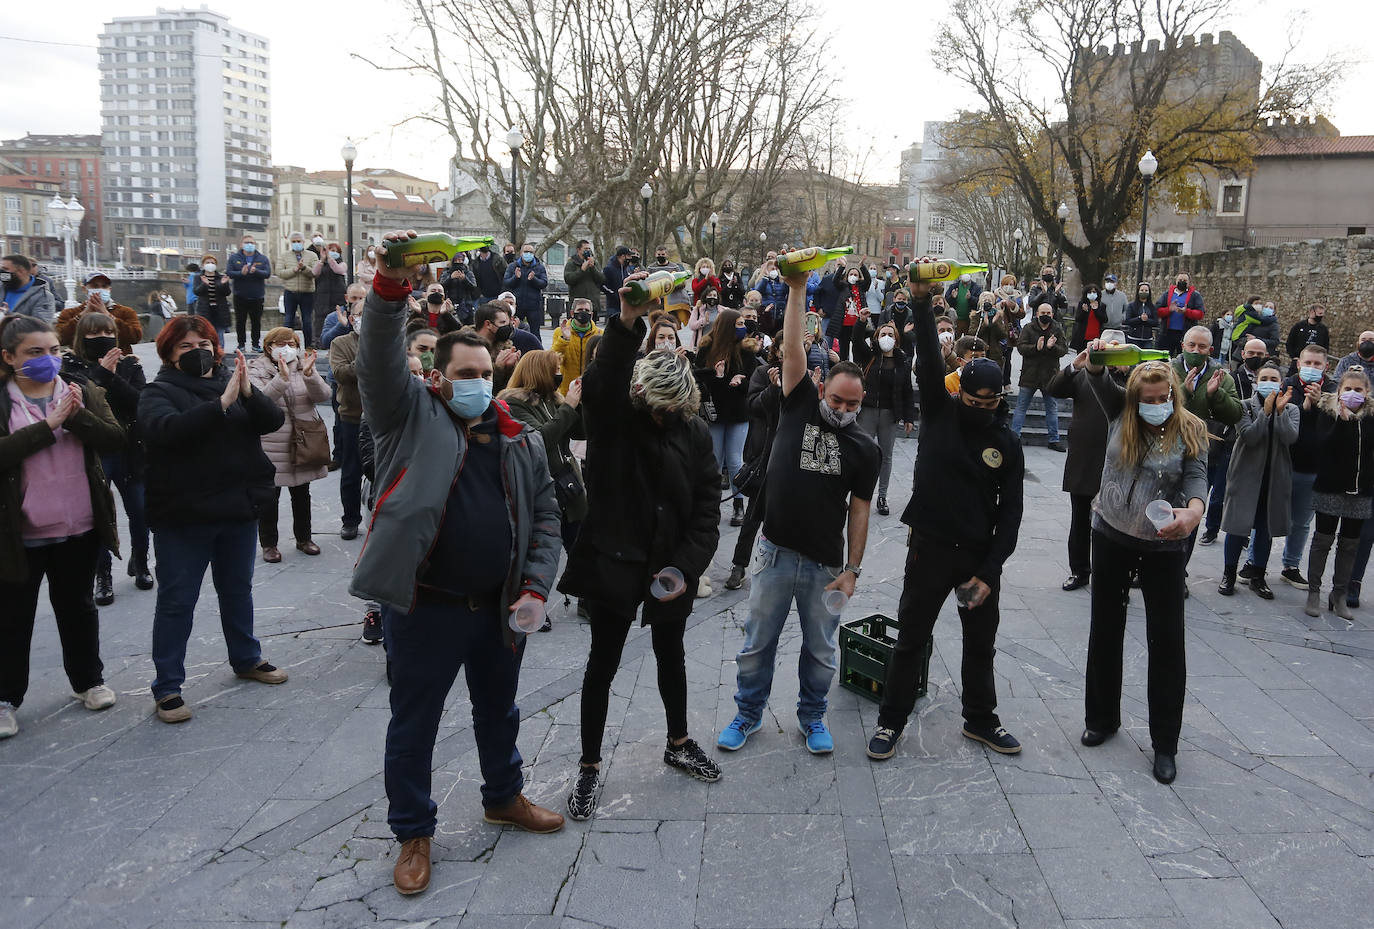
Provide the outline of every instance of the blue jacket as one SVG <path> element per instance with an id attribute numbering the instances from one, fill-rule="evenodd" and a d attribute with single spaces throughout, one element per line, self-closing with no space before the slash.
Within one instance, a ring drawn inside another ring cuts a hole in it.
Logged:
<path id="1" fill-rule="evenodd" d="M 330 312 L 323 325 L 319 344 L 322 350 L 327 350 L 334 338 L 352 331 L 351 326 L 340 321 L 336 312 Z"/>
<path id="2" fill-rule="evenodd" d="M 259 251 L 250 256 L 239 250 L 230 257 L 226 272 L 233 281 L 235 295 L 247 299 L 263 299 L 265 295 L 265 282 L 272 274 L 270 260 Z"/>
<path id="3" fill-rule="evenodd" d="M 518 258 L 508 265 L 504 278 L 505 287 L 512 292 L 516 299 L 516 313 L 519 318 L 534 321 L 542 325 L 543 319 L 543 307 L 542 292 L 548 285 L 546 266 L 536 257 L 530 265 L 526 265 Z M 531 269 L 535 272 L 533 279 L 526 277 Z"/>
<path id="4" fill-rule="evenodd" d="M 762 307 L 760 313 L 761 320 L 766 316 L 774 327 L 781 328 L 783 318 L 788 298 L 789 287 L 780 277 L 775 280 L 765 276 L 758 284 L 756 288 L 762 297 Z M 773 309 L 769 309 L 771 303 Z"/>
<path id="5" fill-rule="evenodd" d="M 618 315 L 620 311 L 620 299 L 617 292 L 623 284 L 624 278 L 629 272 L 628 264 L 624 269 L 616 258 L 612 258 L 603 269 L 604 281 L 602 288 L 605 293 L 605 307 L 607 316 Z"/>

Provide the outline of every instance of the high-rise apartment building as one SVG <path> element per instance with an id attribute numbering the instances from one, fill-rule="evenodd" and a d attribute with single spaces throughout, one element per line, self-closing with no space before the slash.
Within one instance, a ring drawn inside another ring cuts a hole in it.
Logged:
<path id="1" fill-rule="evenodd" d="M 261 233 L 267 229 L 272 196 L 269 96 L 269 50 L 266 38 L 234 28 L 227 18 L 203 6 L 198 9 L 159 9 L 153 16 L 117 17 L 106 24 L 99 43 L 106 245 L 123 248 L 125 262 L 172 267 L 206 252 L 221 252 L 245 232 Z"/>

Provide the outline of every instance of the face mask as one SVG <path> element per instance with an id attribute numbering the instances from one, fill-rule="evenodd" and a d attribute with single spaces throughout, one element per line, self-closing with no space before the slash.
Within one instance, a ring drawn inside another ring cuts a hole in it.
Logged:
<path id="1" fill-rule="evenodd" d="M 1176 280 L 1176 290 L 1188 290 L 1188 280 L 1180 278 Z"/>
<path id="2" fill-rule="evenodd" d="M 834 429 L 842 429 L 855 421 L 858 415 L 857 411 L 838 411 L 833 409 L 823 398 L 819 403 L 819 407 L 822 420 Z"/>
<path id="3" fill-rule="evenodd" d="M 254 243 L 249 242 L 242 245 L 242 251 L 246 254 L 254 254 L 256 250 L 256 247 Z"/>
<path id="4" fill-rule="evenodd" d="M 588 327 L 591 322 L 591 314 L 587 312 L 579 312 L 574 314 L 573 320 L 574 324 L 583 327 Z"/>
<path id="5" fill-rule="evenodd" d="M 666 263 L 667 260 L 666 255 L 656 255 L 655 259 L 657 263 L 662 264 Z"/>
<path id="6" fill-rule="evenodd" d="M 733 273 L 733 267 L 729 265 L 724 265 L 721 271 L 725 274 L 729 274 Z"/>
<path id="7" fill-rule="evenodd" d="M 211 350 L 198 348 L 186 351 L 178 359 L 176 363 L 179 370 L 191 377 L 202 377 L 209 373 L 214 367 L 214 354 Z"/>
<path id="8" fill-rule="evenodd" d="M 376 256 L 376 252 L 370 249 L 367 253 L 368 260 L 374 260 Z"/>
<path id="9" fill-rule="evenodd" d="M 534 259 L 534 254 L 531 252 L 523 252 L 521 256 L 522 262 L 526 264 L 532 263 Z"/>
<path id="10" fill-rule="evenodd" d="M 741 324 L 736 326 L 734 330 L 736 340 L 740 341 L 747 337 L 748 331 L 744 325 Z"/>
<path id="11" fill-rule="evenodd" d="M 892 351 L 895 345 L 895 340 L 890 336 L 880 336 L 878 340 L 877 339 L 880 350 L 886 353 Z"/>
<path id="12" fill-rule="evenodd" d="M 215 274 L 217 271 L 217 264 L 213 263 L 206 263 L 203 267 L 203 271 L 207 274 Z"/>
<path id="13" fill-rule="evenodd" d="M 432 305 L 441 305 L 444 301 L 444 296 L 439 293 L 431 293 L 427 295 L 427 302 Z"/>
<path id="14" fill-rule="evenodd" d="M 503 253 L 506 261 L 509 262 L 513 261 L 515 257 L 515 251 L 508 251 Z"/>
<path id="15" fill-rule="evenodd" d="M 1360 355 L 1366 358 L 1374 357 L 1374 341 L 1365 340 L 1359 343 L 1358 349 Z"/>
<path id="16" fill-rule="evenodd" d="M 330 251 L 328 254 L 330 259 L 337 262 L 340 258 L 340 253 L 336 251 Z"/>
<path id="17" fill-rule="evenodd" d="M 954 332 L 946 330 L 939 333 L 938 338 L 941 343 L 949 344 L 953 342 L 955 337 Z"/>
<path id="18" fill-rule="evenodd" d="M 40 383 L 47 383 L 52 381 L 57 375 L 62 365 L 61 358 L 56 355 L 47 354 L 25 361 L 20 367 L 19 372 L 29 380 Z"/>
<path id="19" fill-rule="evenodd" d="M 1268 381 L 1255 383 L 1254 388 L 1255 393 L 1262 398 L 1267 398 L 1278 391 L 1281 387 L 1280 382 Z"/>
<path id="20" fill-rule="evenodd" d="M 98 359 L 102 358 L 117 346 L 117 338 L 108 336 L 87 336 L 85 340 L 87 357 L 91 359 Z"/>
<path id="21" fill-rule="evenodd" d="M 1339 397 L 1343 405 L 1351 411 L 1355 411 L 1361 408 L 1365 401 L 1365 395 L 1357 391 L 1343 391 Z"/>
<path id="22" fill-rule="evenodd" d="M 1152 294 L 1148 291 L 1139 291 L 1137 295 L 1137 300 L 1142 303 L 1149 303 L 1152 299 Z"/>
<path id="23" fill-rule="evenodd" d="M 1266 318 L 1271 318 L 1275 316 L 1276 310 L 1272 307 L 1266 306 L 1261 309 L 1261 315 Z"/>
<path id="24" fill-rule="evenodd" d="M 988 428 L 995 422 L 998 411 L 994 409 L 990 410 L 971 406 L 961 401 L 956 405 L 960 422 L 962 428 L 973 430 L 979 430 Z"/>
<path id="25" fill-rule="evenodd" d="M 111 303 L 111 297 L 109 289 L 92 289 L 87 292 L 92 295 L 97 296 L 105 303 L 107 304 Z"/>
<path id="26" fill-rule="evenodd" d="M 1188 369 L 1191 369 L 1203 366 L 1206 362 L 1208 356 L 1199 352 L 1183 352 L 1182 354 Z"/>
<path id="27" fill-rule="evenodd" d="M 1047 328 L 1052 324 L 1053 319 L 1053 315 L 1039 315 L 1037 318 L 1041 326 Z"/>
<path id="28" fill-rule="evenodd" d="M 1262 356 L 1245 358 L 1243 362 L 1246 368 L 1253 372 L 1257 372 L 1265 363 L 1267 359 Z"/>
<path id="29" fill-rule="evenodd" d="M 1166 401 L 1161 404 L 1138 403 L 1139 416 L 1151 426 L 1162 426 L 1173 414 L 1173 405 L 1171 401 Z"/>
<path id="30" fill-rule="evenodd" d="M 904 299 L 898 299 L 894 301 L 894 310 L 903 312 L 907 309 L 908 305 L 907 301 Z"/>
<path id="31" fill-rule="evenodd" d="M 698 272 L 698 276 L 703 279 L 706 278 L 708 273 L 706 268 L 701 268 Z"/>
<path id="32" fill-rule="evenodd" d="M 757 332 L 758 325 L 756 320 L 748 319 L 743 321 L 743 325 L 747 332 L 751 335 Z"/>
<path id="33" fill-rule="evenodd" d="M 1305 383 L 1316 383 L 1322 380 L 1323 375 L 1323 371 L 1318 368 L 1310 366 L 1304 366 L 1299 369 L 1299 377 Z"/>
<path id="34" fill-rule="evenodd" d="M 304 249 L 304 242 L 292 242 L 290 245 L 290 249 L 294 252 L 301 253 Z"/>
<path id="35" fill-rule="evenodd" d="M 362 327 L 362 319 L 359 315 L 351 318 L 350 325 L 353 331 L 360 334 Z"/>
<path id="36" fill-rule="evenodd" d="M 7 286 L 13 281 L 13 273 L 6 271 L 0 271 L 0 284 L 3 284 Z"/>
<path id="37" fill-rule="evenodd" d="M 419 353 L 419 359 L 424 373 L 428 373 L 434 368 L 434 353 L 427 351 Z"/>
<path id="38" fill-rule="evenodd" d="M 657 341 L 655 345 L 655 350 L 665 350 L 672 351 L 677 347 L 672 339 L 665 338 Z"/>
<path id="39" fill-rule="evenodd" d="M 1114 292 L 1116 288 L 1116 284 L 1112 282 L 1109 282 L 1104 285 L 1104 289 L 1108 292 Z"/>
<path id="40" fill-rule="evenodd" d="M 316 245 L 320 245 L 324 244 L 324 240 L 320 236 L 316 236 L 312 238 L 312 244 Z"/>
<path id="41" fill-rule="evenodd" d="M 509 340 L 514 330 L 514 326 L 510 324 L 498 327 L 495 334 L 495 342 L 500 343 Z"/>
<path id="42" fill-rule="evenodd" d="M 779 271 L 776 269 L 771 269 L 768 273 L 768 277 L 773 280 L 776 280 L 779 276 Z"/>
<path id="43" fill-rule="evenodd" d="M 1042 274 L 1041 281 L 1048 284 L 1054 282 L 1054 274 Z"/>
<path id="44" fill-rule="evenodd" d="M 966 274 L 961 276 L 959 280 L 961 284 L 967 284 L 971 282 L 971 276 Z"/>
<path id="45" fill-rule="evenodd" d="M 289 364 L 295 361 L 299 356 L 298 350 L 293 346 L 288 345 L 273 348 L 272 352 L 272 356 L 275 360 Z"/>
<path id="46" fill-rule="evenodd" d="M 857 284 L 861 277 L 857 274 L 850 274 L 847 279 L 850 284 Z"/>
<path id="47" fill-rule="evenodd" d="M 553 375 L 553 383 L 555 388 L 561 386 L 563 380 L 563 376 L 561 371 L 557 372 Z"/>
<path id="48" fill-rule="evenodd" d="M 452 396 L 448 403 L 453 412 L 463 419 L 472 419 L 482 415 L 492 403 L 492 382 L 485 378 L 470 378 L 451 382 Z"/>
<path id="49" fill-rule="evenodd" d="M 1098 299 L 1098 294 L 1095 292 L 1089 292 L 1086 296 L 1087 300 L 1094 301 Z"/>

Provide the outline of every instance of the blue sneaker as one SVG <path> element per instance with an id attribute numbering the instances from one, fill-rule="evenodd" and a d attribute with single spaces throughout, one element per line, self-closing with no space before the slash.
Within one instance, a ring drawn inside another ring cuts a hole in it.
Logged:
<path id="1" fill-rule="evenodd" d="M 739 750 L 745 743 L 749 735 L 761 730 L 761 720 L 750 722 L 740 715 L 737 715 L 718 737 L 717 744 L 720 748 L 731 751 Z"/>
<path id="2" fill-rule="evenodd" d="M 833 739 L 823 720 L 818 719 L 810 722 L 799 722 L 799 728 L 806 741 L 806 748 L 813 754 L 827 754 L 833 752 L 834 746 Z"/>

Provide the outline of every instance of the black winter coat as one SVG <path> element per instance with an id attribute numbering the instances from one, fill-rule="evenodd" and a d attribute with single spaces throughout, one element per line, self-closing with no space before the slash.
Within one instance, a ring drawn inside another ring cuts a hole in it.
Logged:
<path id="1" fill-rule="evenodd" d="M 197 298 L 195 309 L 196 314 L 207 318 L 216 328 L 227 329 L 232 325 L 231 308 L 232 279 L 226 274 L 217 272 L 213 275 L 197 274 L 193 291 Z M 211 283 L 207 285 L 203 277 L 210 276 Z"/>
<path id="2" fill-rule="evenodd" d="M 1075 370 L 1071 365 L 1058 370 L 1050 380 L 1046 390 L 1053 398 L 1074 400 L 1072 419 L 1069 429 L 1069 444 L 1063 472 L 1062 491 L 1072 494 L 1095 496 L 1099 491 L 1106 453 L 1110 418 L 1098 395 L 1089 384 L 1089 375 L 1084 371 Z"/>
<path id="3" fill-rule="evenodd" d="M 771 450 L 780 414 L 781 388 L 771 382 L 770 371 L 780 371 L 780 365 L 764 365 L 757 367 L 749 379 L 747 402 L 749 426 L 742 457 L 745 463 L 764 455 L 764 467 L 766 472 L 766 459 Z"/>
<path id="4" fill-rule="evenodd" d="M 1060 323 L 1052 322 L 1048 330 L 1043 329 L 1035 319 L 1028 319 L 1021 331 L 1020 339 L 1017 347 L 1023 358 L 1018 384 L 1022 388 L 1044 388 L 1059 368 L 1059 359 L 1069 350 Z M 1055 340 L 1053 346 L 1039 344 L 1042 337 L 1048 342 L 1052 336 Z"/>
<path id="5" fill-rule="evenodd" d="M 912 377 L 913 365 L 911 356 L 904 352 L 900 341 L 893 351 L 893 372 L 896 401 L 893 407 L 900 422 L 915 423 L 916 415 Z M 855 360 L 864 371 L 864 389 L 863 408 L 886 408 L 880 402 L 880 387 L 882 354 L 872 343 L 872 331 L 867 338 L 854 344 Z"/>
<path id="6" fill-rule="evenodd" d="M 470 265 L 448 265 L 441 274 L 440 281 L 448 299 L 453 305 L 460 319 L 466 322 L 470 322 L 474 311 L 476 302 L 481 296 L 475 275 Z"/>
<path id="7" fill-rule="evenodd" d="M 108 405 L 125 432 L 126 439 L 123 451 L 127 473 L 134 479 L 142 480 L 145 461 L 143 446 L 137 423 L 137 410 L 140 396 L 146 382 L 142 367 L 137 357 L 130 355 L 120 360 L 113 374 L 97 363 L 87 362 L 69 351 L 63 354 L 62 377 L 69 381 L 94 384 L 104 390 Z"/>
<path id="8" fill-rule="evenodd" d="M 643 602 L 643 622 L 683 622 L 691 612 L 698 581 L 708 566 L 719 541 L 720 474 L 707 425 L 699 416 L 689 415 L 658 425 L 647 410 L 631 405 L 629 387 L 636 354 L 648 331 L 642 317 L 628 330 L 617 318 L 608 324 L 593 364 L 582 374 L 582 411 L 588 445 L 587 470 L 588 512 L 558 589 L 566 594 L 610 601 L 616 608 L 632 611 Z M 673 600 L 661 603 L 647 592 L 653 575 L 668 566 L 677 568 L 686 578 L 687 592 Z"/>
<path id="9" fill-rule="evenodd" d="M 841 330 L 851 286 L 847 280 L 848 268 L 843 268 L 822 279 L 817 291 L 816 302 L 816 310 L 826 321 L 825 331 L 828 337 L 837 339 Z M 871 284 L 871 276 L 866 265 L 862 264 L 857 268 L 860 275 L 858 286 L 860 297 L 859 310 L 867 306 L 865 296 Z"/>
<path id="10" fill-rule="evenodd" d="M 220 364 L 209 378 L 190 377 L 171 365 L 164 365 L 153 382 L 144 388 L 138 406 L 138 419 L 147 453 L 145 514 L 151 529 L 255 520 L 265 506 L 273 506 L 275 469 L 262 449 L 261 437 L 281 429 L 286 417 L 282 409 L 255 387 L 247 400 L 239 398 L 225 411 L 219 404 L 229 376 L 229 367 Z"/>

